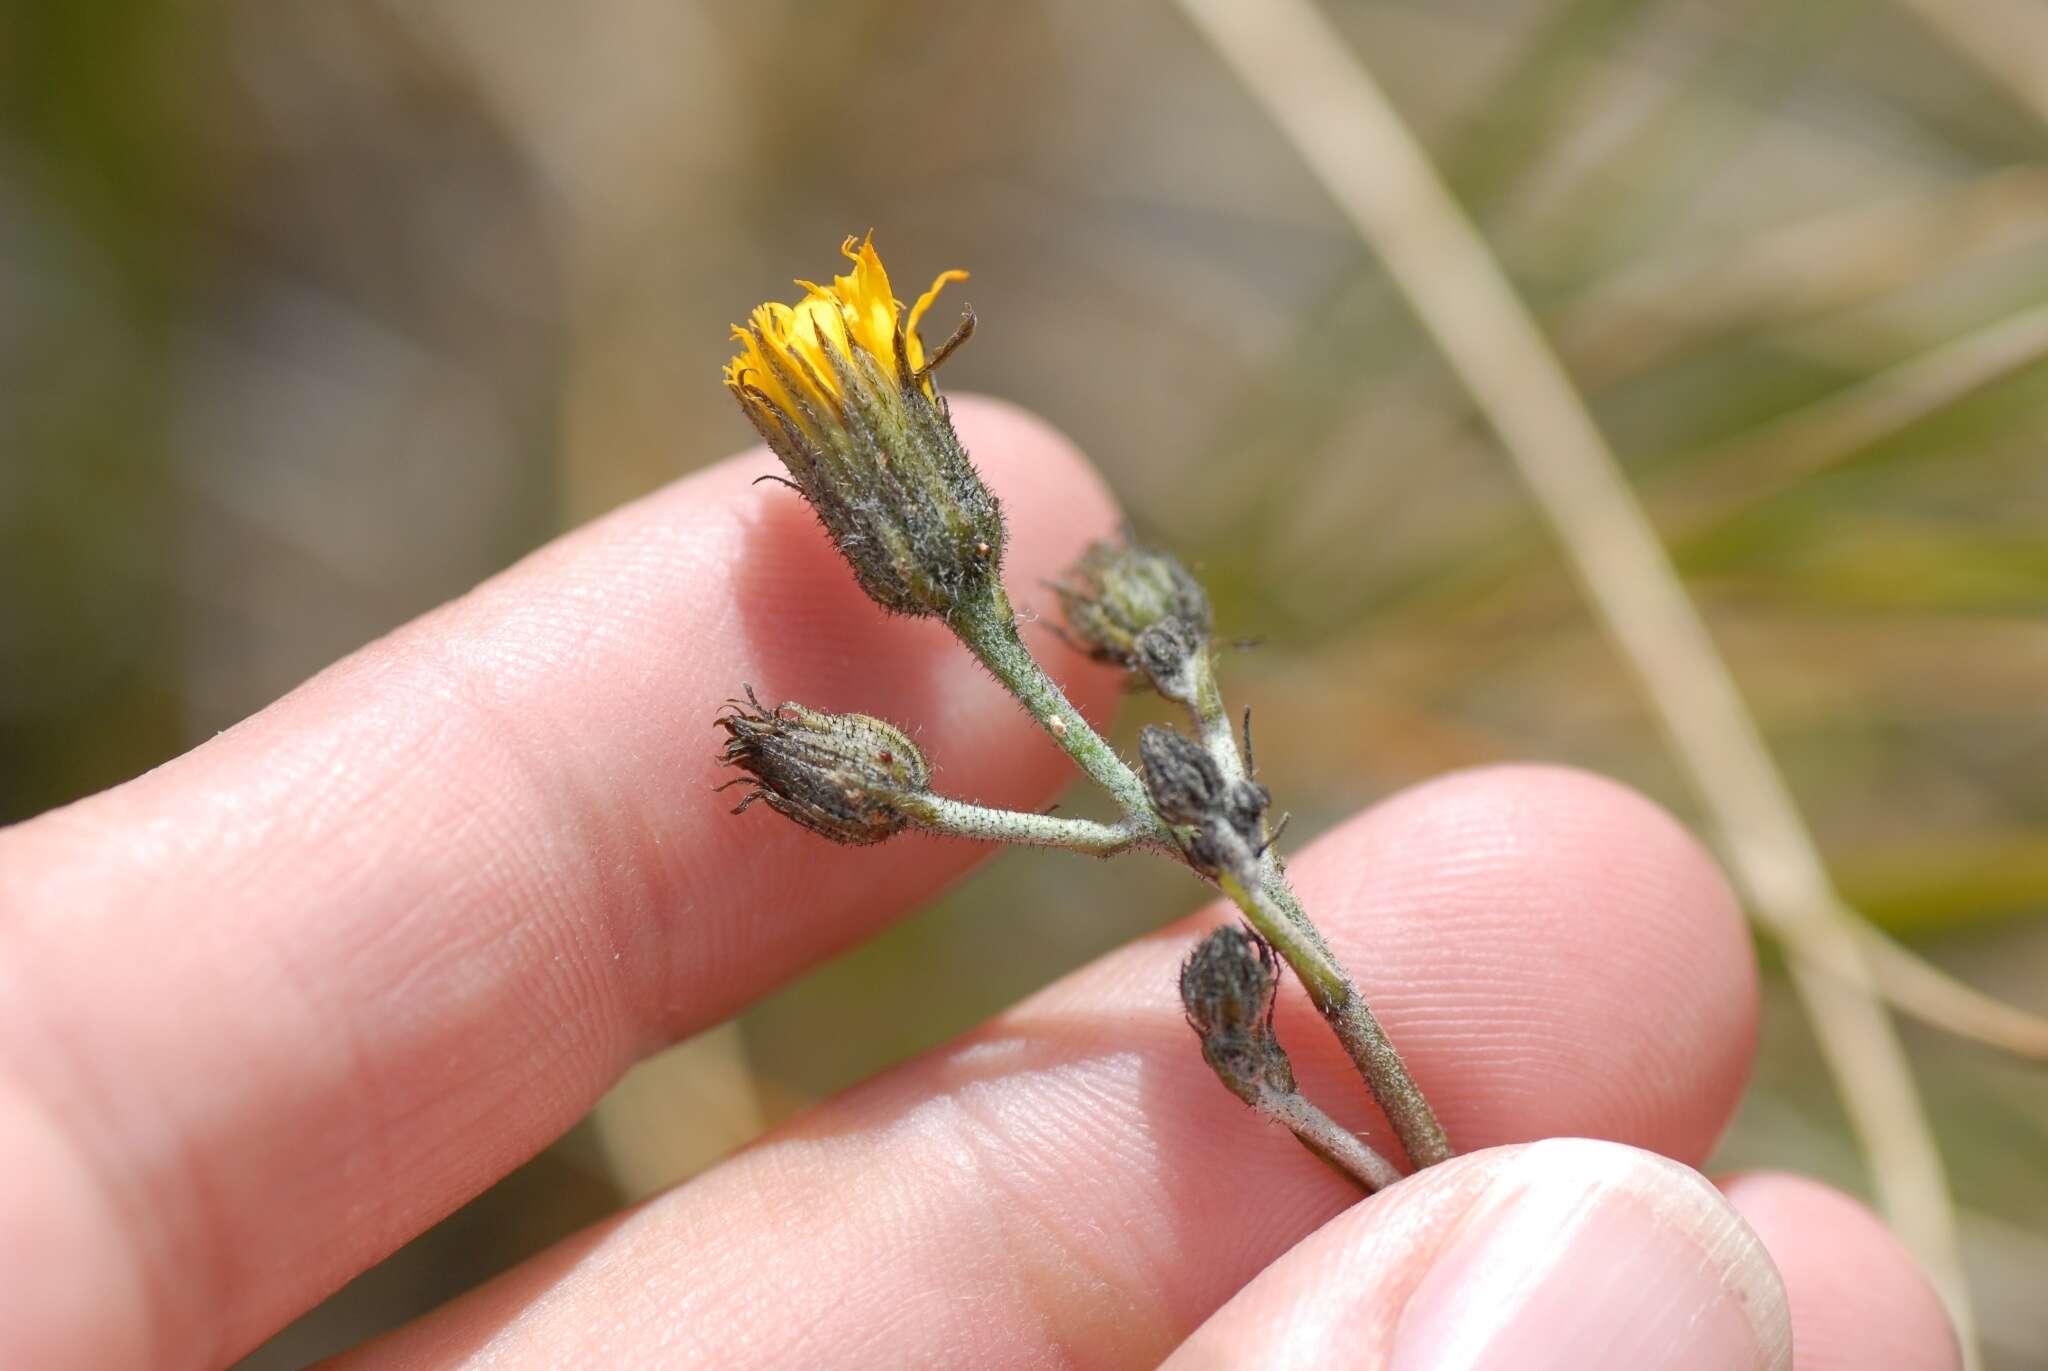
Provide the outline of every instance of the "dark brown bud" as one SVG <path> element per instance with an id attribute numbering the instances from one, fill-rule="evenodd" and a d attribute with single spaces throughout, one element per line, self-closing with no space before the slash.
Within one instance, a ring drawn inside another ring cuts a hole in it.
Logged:
<path id="1" fill-rule="evenodd" d="M 1217 763 L 1197 742 L 1164 725 L 1150 725 L 1140 731 L 1138 746 L 1142 772 L 1147 791 L 1161 817 L 1174 824 L 1203 824 L 1220 812 L 1225 799 L 1225 782 Z"/>
<path id="2" fill-rule="evenodd" d="M 931 773 L 924 757 L 907 736 L 887 723 L 861 714 L 822 714 L 790 701 L 766 711 L 748 687 L 746 702 L 730 701 L 731 711 L 715 721 L 729 734 L 721 760 L 750 774 L 756 784 L 732 811 L 738 814 L 758 800 L 810 830 L 842 843 L 858 845 L 876 843 L 902 830 L 910 821 L 900 807 L 905 799 L 925 791 Z"/>
<path id="3" fill-rule="evenodd" d="M 1228 1087 L 1251 1102 L 1262 1085 L 1285 1094 L 1296 1087 L 1291 1065 L 1275 1034 L 1272 1014 L 1282 970 L 1272 948 L 1252 930 L 1228 924 L 1208 934 L 1184 963 L 1180 977 L 1180 992 L 1187 1020 L 1201 1040 L 1204 1057 Z"/>
<path id="4" fill-rule="evenodd" d="M 1265 788 L 1250 780 L 1227 782 L 1216 761 L 1196 742 L 1168 727 L 1152 724 L 1141 730 L 1138 741 L 1141 775 L 1156 812 L 1180 833 L 1183 847 L 1195 868 L 1207 875 L 1242 867 L 1256 860 L 1262 840 L 1261 820 L 1270 798 Z"/>
<path id="5" fill-rule="evenodd" d="M 1206 650 L 1212 630 L 1212 612 L 1200 583 L 1170 554 L 1127 541 L 1097 541 L 1054 589 L 1061 599 L 1069 640 L 1097 660 L 1113 663 L 1150 679 L 1161 692 L 1175 698 L 1185 697 L 1187 668 L 1196 654 Z"/>

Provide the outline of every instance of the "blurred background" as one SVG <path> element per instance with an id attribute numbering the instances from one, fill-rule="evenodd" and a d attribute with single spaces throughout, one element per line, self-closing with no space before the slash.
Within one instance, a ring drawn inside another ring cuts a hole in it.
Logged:
<path id="1" fill-rule="evenodd" d="M 1497 445 L 1371 258 L 1281 136 L 1174 8 L 1066 1 L 1008 6 L 503 0 L 18 4 L 0 29 L 0 822 L 20 819 L 140 772 L 262 706 L 319 668 L 580 521 L 752 441 L 717 377 L 730 320 L 836 265 L 840 238 L 871 228 L 902 283 L 965 264 L 982 331 L 947 368 L 950 387 L 998 392 L 1050 417 L 1099 462 L 1142 531 L 1188 556 L 1216 591 L 1223 633 L 1260 640 L 1226 660 L 1229 696 L 1259 709 L 1261 768 L 1295 815 L 1294 842 L 1401 785 L 1474 762 L 1550 758 L 1611 772 L 1700 820 L 1633 679 L 1600 632 Z M 1325 6 L 1407 118 L 1535 311 L 1669 543 L 1848 897 L 1926 957 L 2012 1003 L 2048 1011 L 2048 7 L 2037 0 L 1416 0 Z M 680 1178 L 787 1113 L 940 1039 L 1197 899 L 1170 869 L 1003 855 L 932 908 L 636 1073 L 565 1140 L 247 1359 L 247 1368 L 293 1367 L 411 1317 L 617 1205 Z M 1989 1367 L 2048 1365 L 2048 1094 L 2037 1065 L 1907 1024 L 1907 1039 L 1951 1173 Z M 1764 1055 L 1719 1165 L 1790 1165 L 1869 1191 L 1809 1033 L 1769 949 Z"/>

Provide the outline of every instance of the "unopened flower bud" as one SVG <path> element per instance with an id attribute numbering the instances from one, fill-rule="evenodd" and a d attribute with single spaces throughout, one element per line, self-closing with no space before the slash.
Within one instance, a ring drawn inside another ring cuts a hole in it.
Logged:
<path id="1" fill-rule="evenodd" d="M 1270 945 L 1252 931 L 1232 924 L 1214 930 L 1197 946 L 1182 967 L 1179 990 L 1187 1020 L 1200 1039 L 1204 1057 L 1228 1087 L 1251 1102 L 1263 1085 L 1281 1093 L 1291 1092 L 1296 1084 L 1288 1057 L 1278 1041 L 1273 1024 L 1274 1005 L 1281 974 L 1279 963 Z"/>
<path id="2" fill-rule="evenodd" d="M 1196 742 L 1168 727 L 1152 724 L 1141 730 L 1138 745 L 1142 778 L 1156 812 L 1180 833 L 1183 847 L 1194 867 L 1207 876 L 1241 869 L 1256 860 L 1262 839 L 1261 820 L 1270 798 L 1264 787 L 1250 780 L 1228 782 L 1214 759 Z"/>
<path id="3" fill-rule="evenodd" d="M 783 464 L 872 600 L 895 613 L 947 617 L 997 587 L 1006 533 L 998 506 L 958 441 L 946 406 L 931 379 L 932 370 L 971 332 L 972 315 L 929 360 L 916 330 L 920 319 L 946 282 L 965 278 L 965 271 L 944 272 L 906 314 L 898 304 L 873 244 L 848 238 L 842 248 L 855 266 L 828 286 L 799 281 L 809 294 L 793 307 L 773 302 L 759 306 L 733 334 L 744 345 L 723 376 L 748 418 Z"/>
<path id="4" fill-rule="evenodd" d="M 1170 617 L 1150 626 L 1136 636 L 1133 655 L 1137 669 L 1162 696 L 1186 703 L 1194 703 L 1198 685 L 1194 668 L 1199 654 L 1206 652 L 1208 645 L 1207 632 L 1182 619 Z"/>
<path id="5" fill-rule="evenodd" d="M 841 843 L 857 845 L 876 843 L 902 830 L 911 822 L 901 807 L 905 800 L 926 790 L 931 772 L 924 756 L 903 732 L 865 714 L 823 714 L 789 701 L 771 710 L 763 709 L 749 687 L 746 702 L 731 701 L 731 711 L 716 721 L 729 735 L 721 760 L 750 774 L 756 784 L 732 811 L 737 814 L 758 800 L 805 827 Z"/>
<path id="6" fill-rule="evenodd" d="M 1213 626 L 1209 602 L 1198 580 L 1172 555 L 1127 541 L 1095 541 L 1063 580 L 1052 586 L 1061 599 L 1069 639 L 1096 660 L 1112 663 L 1149 678 L 1164 695 L 1183 699 L 1191 688 L 1188 669 L 1196 654 L 1206 651 Z"/>

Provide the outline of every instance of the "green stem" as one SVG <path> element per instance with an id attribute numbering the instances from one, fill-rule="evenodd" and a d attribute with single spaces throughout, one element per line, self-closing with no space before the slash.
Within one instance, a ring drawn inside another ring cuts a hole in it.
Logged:
<path id="1" fill-rule="evenodd" d="M 1096 782 L 1104 787 L 1126 814 L 1147 826 L 1148 831 L 1163 832 L 1139 776 L 1084 719 L 1024 645 L 1016 630 L 1013 610 L 1006 593 L 997 584 L 986 598 L 959 606 L 949 624 L 966 648 L 1017 698 L 1063 750 Z"/>
<path id="2" fill-rule="evenodd" d="M 919 827 L 934 833 L 974 840 L 1059 848 L 1104 858 L 1140 846 L 1158 846 L 1162 840 L 1149 837 L 1143 828 L 1129 821 L 1110 824 L 1089 820 L 994 808 L 928 793 L 905 798 L 896 806 Z"/>
<path id="3" fill-rule="evenodd" d="M 1276 858 L 1269 851 L 1247 861 L 1256 878 L 1251 885 L 1226 872 L 1217 881 L 1259 931 L 1287 959 L 1380 1103 L 1415 1168 L 1427 1167 L 1453 1155 L 1442 1128 L 1386 1034 L 1285 881 Z M 958 639 L 1012 692 L 1062 749 L 1112 796 L 1132 824 L 1141 824 L 1145 837 L 1164 837 L 1169 830 L 1157 817 L 1141 779 L 1092 728 L 1025 647 L 1016 631 L 1014 609 L 1000 585 L 993 585 L 984 597 L 959 605 L 949 622 Z M 1247 774 L 1206 652 L 1196 664 L 1190 703 L 1201 729 L 1203 742 L 1231 780 Z"/>
<path id="4" fill-rule="evenodd" d="M 1401 1180 L 1401 1173 L 1384 1157 L 1296 1091 L 1283 1091 L 1263 1082 L 1242 1097 L 1256 1111 L 1288 1128 L 1303 1146 L 1371 1194 Z"/>
<path id="5" fill-rule="evenodd" d="M 1352 980 L 1311 925 L 1282 878 L 1268 866 L 1254 887 L 1228 871 L 1219 874 L 1218 883 L 1259 933 L 1289 962 L 1314 1004 L 1332 1028 L 1382 1108 L 1414 1167 L 1421 1169 L 1447 1159 L 1453 1154 L 1441 1125 L 1393 1044 Z M 1273 896 L 1274 884 L 1286 893 L 1284 900 Z"/>
<path id="6" fill-rule="evenodd" d="M 1218 882 L 1250 920 L 1287 960 L 1360 1072 L 1418 1170 L 1453 1155 L 1439 1121 L 1371 1009 L 1306 912 L 1285 877 L 1276 853 L 1267 848 L 1255 855 L 1255 882 L 1239 881 L 1225 874 Z M 1228 782 L 1249 778 L 1250 759 L 1243 756 L 1207 651 L 1192 661 L 1184 697 L 1197 725 L 1202 743 Z"/>
<path id="7" fill-rule="evenodd" d="M 1248 760 L 1241 757 L 1236 733 L 1221 694 L 1209 649 L 1205 646 L 1196 656 L 1190 667 L 1192 681 L 1188 707 L 1197 725 L 1200 742 L 1224 771 L 1226 783 L 1247 778 Z"/>
<path id="8" fill-rule="evenodd" d="M 1211 654 L 1206 648 L 1191 660 L 1185 678 L 1186 691 L 1180 696 L 1196 724 L 1200 743 L 1218 767 L 1227 786 L 1253 779 L 1251 774 L 1252 758 L 1240 751 L 1238 734 L 1221 695 Z M 1314 928 L 1291 891 L 1279 880 L 1283 907 L 1313 934 Z M 1280 867 L 1277 855 L 1262 845 L 1258 858 L 1262 873 L 1271 873 L 1276 881 Z M 1263 813 L 1259 830 L 1262 844 L 1272 835 Z M 1273 880 L 1261 881 L 1270 887 Z"/>

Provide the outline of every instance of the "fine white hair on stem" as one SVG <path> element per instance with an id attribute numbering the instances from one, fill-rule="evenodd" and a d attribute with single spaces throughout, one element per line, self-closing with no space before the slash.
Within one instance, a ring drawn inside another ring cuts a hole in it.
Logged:
<path id="1" fill-rule="evenodd" d="M 1273 0 L 1255 7 L 1226 0 L 1178 0 L 1183 9 L 1258 101 L 1372 249 L 1491 425 L 1560 543 L 1595 612 L 1640 678 L 1662 728 L 1714 821 L 1731 867 L 1753 913 L 1787 948 L 1789 969 L 1862 1148 L 1881 1207 L 1933 1278 L 1955 1320 L 1969 1366 L 1977 1365 L 1973 1325 L 1944 1168 L 1902 1045 L 1876 990 L 1864 941 L 1826 871 L 1810 833 L 1714 643 L 1598 427 L 1500 266 L 1374 78 L 1311 0 Z"/>

